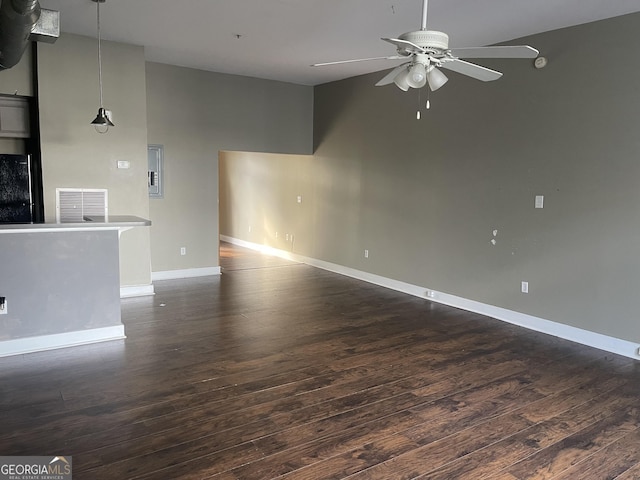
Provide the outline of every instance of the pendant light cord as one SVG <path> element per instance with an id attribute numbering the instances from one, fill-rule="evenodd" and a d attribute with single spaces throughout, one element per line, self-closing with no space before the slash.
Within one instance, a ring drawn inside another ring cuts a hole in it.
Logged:
<path id="1" fill-rule="evenodd" d="M 100 11 L 100 5 L 101 1 L 97 0 L 97 28 L 98 50 L 99 76 L 99 83 L 100 103 L 100 107 L 103 108 L 103 94 L 102 71 L 101 45 Z"/>

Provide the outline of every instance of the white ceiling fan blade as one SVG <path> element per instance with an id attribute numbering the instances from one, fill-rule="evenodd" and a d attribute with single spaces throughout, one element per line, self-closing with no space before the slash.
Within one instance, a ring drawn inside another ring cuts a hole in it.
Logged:
<path id="1" fill-rule="evenodd" d="M 453 61 L 443 62 L 442 63 L 441 67 L 463 74 L 482 81 L 491 81 L 499 79 L 503 74 L 500 72 L 462 60 L 454 59 Z"/>
<path id="2" fill-rule="evenodd" d="M 500 46 L 478 47 L 467 47 L 450 49 L 450 53 L 455 57 L 460 58 L 536 58 L 540 54 L 538 50 L 530 46 L 524 45 L 519 45 L 517 46 Z"/>
<path id="3" fill-rule="evenodd" d="M 399 49 L 406 51 L 411 54 L 412 53 L 424 53 L 425 49 L 414 43 L 406 40 L 391 38 L 383 38 L 381 39 L 394 45 Z"/>
<path id="4" fill-rule="evenodd" d="M 367 61 L 380 60 L 390 60 L 405 59 L 405 56 L 394 55 L 394 56 L 375 57 L 356 59 L 338 61 L 319 63 L 310 65 L 314 67 L 321 66 L 326 66 L 343 64 L 359 62 Z"/>
<path id="5" fill-rule="evenodd" d="M 379 81 L 374 86 L 382 86 L 387 85 L 393 83 L 396 77 L 402 70 L 406 68 L 409 62 L 402 64 L 392 70 Z"/>

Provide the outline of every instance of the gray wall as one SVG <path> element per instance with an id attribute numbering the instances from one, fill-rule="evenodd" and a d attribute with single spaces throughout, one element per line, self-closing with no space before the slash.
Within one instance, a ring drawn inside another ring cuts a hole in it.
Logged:
<path id="1" fill-rule="evenodd" d="M 223 150 L 243 150 L 290 153 L 311 153 L 312 147 L 313 88 L 278 82 L 202 71 L 154 63 L 146 63 L 148 143 L 164 145 L 164 198 L 150 200 L 152 268 L 154 272 L 218 266 L 218 151 Z M 186 247 L 188 255 L 180 256 L 180 247 Z"/>
<path id="2" fill-rule="evenodd" d="M 640 241 L 640 138 L 637 133 L 640 122 L 640 68 L 636 61 L 640 13 L 524 38 L 550 59 L 547 68 L 535 71 L 530 60 L 480 61 L 505 73 L 498 82 L 484 83 L 448 72 L 450 82 L 431 96 L 432 108 L 416 121 L 417 93 L 372 86 L 384 73 L 368 75 L 316 87 L 314 93 L 314 156 L 297 176 L 285 175 L 291 168 L 300 168 L 300 158 L 280 156 L 276 161 L 245 154 L 231 154 L 223 167 L 228 216 L 221 225 L 221 233 L 252 241 L 273 242 L 274 229 L 295 234 L 293 252 L 626 340 L 640 342 L 640 325 L 637 321 L 636 285 L 640 284 L 640 260 L 636 252 Z M 259 185 L 262 192 L 309 190 L 303 214 L 313 222 L 296 231 L 301 216 L 294 211 L 284 218 L 277 213 L 281 200 L 263 196 L 246 205 L 248 196 Z M 534 209 L 535 195 L 545 195 L 545 209 Z M 520 281 L 529 281 L 530 294 L 520 294 Z M 248 221 L 262 230 L 248 233 Z M 252 220 L 276 218 L 275 224 Z M 249 172 L 238 167 L 254 162 Z M 496 246 L 489 243 L 497 229 Z M 370 259 L 363 258 L 364 248 L 370 251 Z"/>
<path id="3" fill-rule="evenodd" d="M 33 96 L 32 65 L 32 48 L 31 46 L 25 50 L 21 59 L 18 64 L 11 68 L 0 72 L 0 93 L 5 94 L 16 94 L 22 96 Z"/>

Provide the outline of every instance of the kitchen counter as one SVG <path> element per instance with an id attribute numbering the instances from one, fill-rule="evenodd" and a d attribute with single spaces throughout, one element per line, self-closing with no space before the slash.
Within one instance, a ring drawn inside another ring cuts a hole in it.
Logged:
<path id="1" fill-rule="evenodd" d="M 134 227 L 151 225 L 151 221 L 140 217 L 128 215 L 111 215 L 107 217 L 99 216 L 86 216 L 84 222 L 45 223 L 28 223 L 0 224 L 0 234 L 5 233 L 48 231 L 95 230 L 100 229 L 115 229 L 124 231 Z"/>
<path id="2" fill-rule="evenodd" d="M 150 221 L 140 217 L 111 215 L 107 217 L 86 217 L 84 222 L 61 223 L 0 224 L 0 297 L 4 297 L 4 308 L 0 313 L 0 357 L 71 346 L 125 338 L 124 326 L 121 321 L 120 305 L 119 252 L 119 235 L 130 228 L 150 226 Z"/>

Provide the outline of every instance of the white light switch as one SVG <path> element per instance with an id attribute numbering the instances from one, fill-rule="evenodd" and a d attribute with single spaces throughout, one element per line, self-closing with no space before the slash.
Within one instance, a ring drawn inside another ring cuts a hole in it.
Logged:
<path id="1" fill-rule="evenodd" d="M 529 287 L 528 282 L 524 281 L 522 281 L 521 284 L 521 292 L 524 293 L 529 293 Z"/>
<path id="2" fill-rule="evenodd" d="M 535 197 L 535 208 L 537 208 L 542 209 L 544 206 L 544 196 L 540 195 L 539 195 Z"/>

